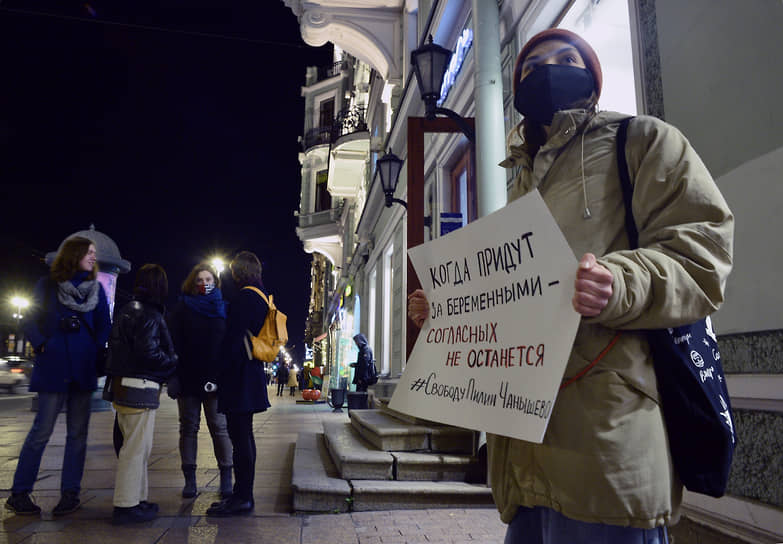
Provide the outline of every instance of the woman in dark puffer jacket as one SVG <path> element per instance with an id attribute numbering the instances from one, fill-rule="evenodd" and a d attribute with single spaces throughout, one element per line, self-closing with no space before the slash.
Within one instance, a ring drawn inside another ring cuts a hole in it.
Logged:
<path id="1" fill-rule="evenodd" d="M 107 381 L 103 398 L 113 401 L 123 441 L 119 454 L 115 486 L 112 522 L 116 524 L 149 521 L 157 516 L 157 505 L 146 501 L 148 492 L 147 463 L 151 451 L 156 410 L 159 406 L 161 386 L 175 372 L 177 359 L 163 314 L 164 308 L 162 302 L 168 294 L 168 283 L 166 273 L 160 265 L 146 264 L 137 273 L 134 289 L 135 300 L 124 306 L 115 319 L 109 342 L 109 358 L 107 364 Z"/>

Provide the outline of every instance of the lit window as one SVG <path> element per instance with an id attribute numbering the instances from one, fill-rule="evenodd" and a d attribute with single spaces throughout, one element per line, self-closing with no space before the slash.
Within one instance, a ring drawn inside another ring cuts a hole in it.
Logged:
<path id="1" fill-rule="evenodd" d="M 602 92 L 599 101 L 599 109 L 615 111 L 630 114 L 637 114 L 636 92 L 634 82 L 630 21 L 627 0 L 576 0 L 566 13 L 558 26 L 577 33 L 582 37 L 594 48 L 600 61 L 603 78 Z"/>

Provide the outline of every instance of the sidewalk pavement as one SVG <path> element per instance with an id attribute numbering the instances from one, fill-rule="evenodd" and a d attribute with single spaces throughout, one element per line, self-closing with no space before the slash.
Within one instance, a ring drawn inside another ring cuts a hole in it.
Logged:
<path id="1" fill-rule="evenodd" d="M 315 515 L 292 515 L 291 472 L 296 438 L 299 431 L 321 432 L 323 421 L 348 421 L 347 411 L 335 414 L 326 404 L 295 404 L 296 397 L 276 395 L 276 386 L 269 386 L 272 408 L 254 417 L 257 456 L 255 485 L 255 510 L 251 516 L 232 518 L 211 518 L 204 515 L 212 501 L 218 500 L 219 475 L 206 423 L 202 418 L 199 442 L 197 481 L 200 495 L 193 499 L 181 499 L 183 480 L 178 449 L 179 436 L 176 403 L 164 395 L 157 413 L 153 447 L 149 465 L 149 500 L 160 504 L 160 515 L 154 522 L 116 527 L 110 524 L 116 460 L 112 444 L 113 411 L 95 412 L 91 417 L 86 465 L 81 494 L 82 508 L 68 516 L 53 518 L 50 512 L 59 499 L 60 471 L 65 439 L 65 414 L 61 414 L 43 458 L 33 497 L 43 511 L 41 516 L 18 516 L 0 507 L 0 544 L 97 543 L 145 544 L 280 543 L 313 544 L 492 543 L 502 542 L 506 530 L 494 508 L 458 509 L 402 510 Z M 26 402 L 25 408 L 0 412 L 0 504 L 9 495 L 20 449 L 35 416 Z"/>

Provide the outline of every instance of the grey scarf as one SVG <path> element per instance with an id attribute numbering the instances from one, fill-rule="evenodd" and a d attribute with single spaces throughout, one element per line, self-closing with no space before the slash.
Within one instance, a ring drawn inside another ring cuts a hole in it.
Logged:
<path id="1" fill-rule="evenodd" d="M 63 305 L 72 310 L 84 313 L 92 311 L 96 306 L 98 302 L 99 282 L 95 279 L 81 282 L 78 286 L 74 286 L 70 281 L 58 282 L 58 299 Z M 77 299 L 86 301 L 82 303 L 75 302 Z"/>

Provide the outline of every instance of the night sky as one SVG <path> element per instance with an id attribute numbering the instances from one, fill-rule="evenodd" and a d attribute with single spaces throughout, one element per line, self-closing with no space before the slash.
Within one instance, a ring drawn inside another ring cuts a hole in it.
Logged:
<path id="1" fill-rule="evenodd" d="M 5 301 L 16 291 L 30 292 L 36 280 L 47 271 L 41 259 L 68 235 L 92 224 L 115 240 L 124 258 L 132 262 L 133 270 L 119 278 L 118 304 L 131 292 L 134 272 L 145 262 L 158 262 L 168 271 L 172 303 L 186 274 L 197 262 L 216 253 L 229 257 L 241 250 L 255 251 L 263 263 L 265 285 L 289 319 L 289 346 L 294 343 L 298 361 L 303 355 L 302 337 L 309 298 L 309 256 L 295 234 L 300 184 L 297 137 L 303 133 L 303 101 L 300 95 L 307 65 L 324 66 L 331 63 L 331 47 L 311 48 L 302 42 L 295 15 L 279 0 L 96 1 L 92 2 L 3 0 L 0 4 L 0 49 L 3 58 L 0 79 L 0 322 L 9 322 L 12 310 Z"/>

